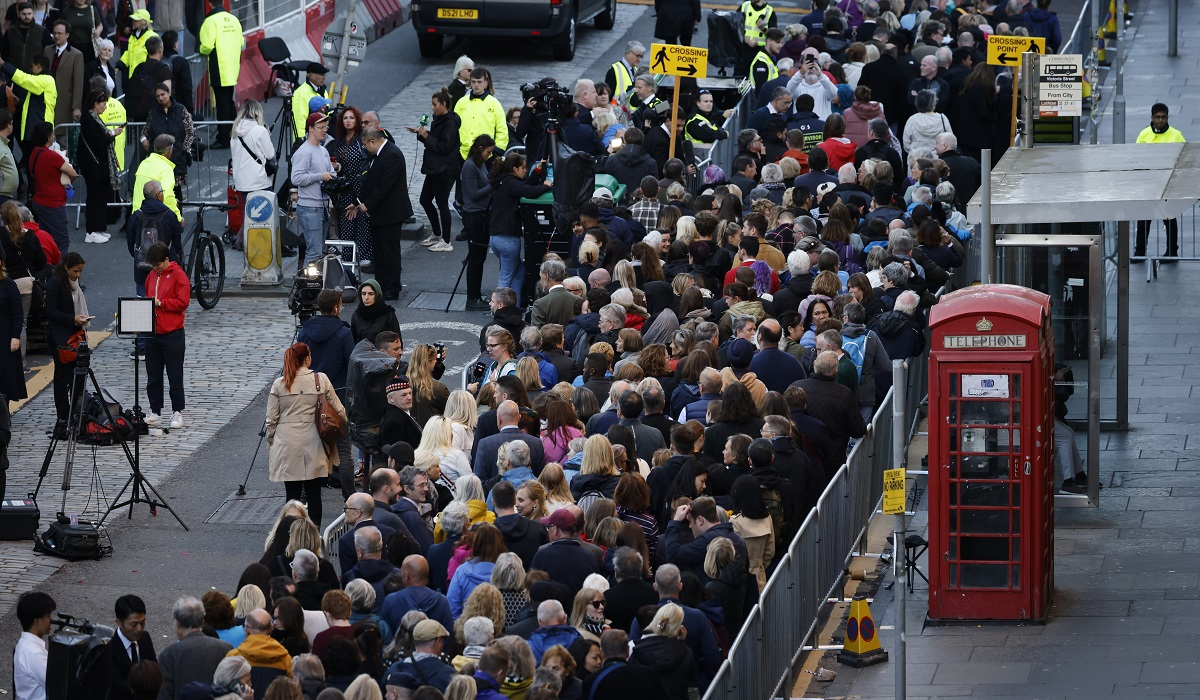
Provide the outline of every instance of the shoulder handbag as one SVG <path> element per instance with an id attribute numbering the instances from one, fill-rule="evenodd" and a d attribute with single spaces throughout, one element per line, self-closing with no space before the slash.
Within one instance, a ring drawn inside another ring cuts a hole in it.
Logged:
<path id="1" fill-rule="evenodd" d="M 327 444 L 333 443 L 345 436 L 345 427 L 338 412 L 326 400 L 321 390 L 316 371 L 313 375 L 317 398 L 316 425 L 323 442 Z"/>
<path id="2" fill-rule="evenodd" d="M 239 134 L 238 139 L 246 151 L 258 164 L 263 165 L 268 176 L 274 176 L 278 169 L 278 158 L 272 158 L 265 161 L 252 150 Z"/>

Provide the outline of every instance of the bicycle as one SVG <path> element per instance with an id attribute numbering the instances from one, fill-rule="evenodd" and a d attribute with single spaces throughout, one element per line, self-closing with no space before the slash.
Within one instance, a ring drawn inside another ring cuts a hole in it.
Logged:
<path id="1" fill-rule="evenodd" d="M 180 207 L 197 207 L 195 220 L 189 231 L 185 232 L 183 241 L 187 249 L 184 265 L 185 272 L 192 283 L 192 292 L 204 310 L 211 310 L 217 305 L 224 286 L 226 267 L 224 247 L 219 237 L 212 234 L 204 225 L 204 213 L 206 209 L 215 209 L 226 213 L 229 209 L 228 205 L 186 202 L 182 202 Z"/>

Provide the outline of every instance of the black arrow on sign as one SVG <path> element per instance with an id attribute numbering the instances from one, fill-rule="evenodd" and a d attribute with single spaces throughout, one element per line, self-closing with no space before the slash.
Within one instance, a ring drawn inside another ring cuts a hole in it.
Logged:
<path id="1" fill-rule="evenodd" d="M 1016 56 L 1009 54 L 1001 54 L 997 59 L 1002 65 L 1006 65 L 1013 62 L 1017 60 Z"/>
<path id="2" fill-rule="evenodd" d="M 689 76 L 693 76 L 697 73 L 697 68 L 691 64 L 686 65 L 679 68 L 680 71 L 686 70 Z"/>

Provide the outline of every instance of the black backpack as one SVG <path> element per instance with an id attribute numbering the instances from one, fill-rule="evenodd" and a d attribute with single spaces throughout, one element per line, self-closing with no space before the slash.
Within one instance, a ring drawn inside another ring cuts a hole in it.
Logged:
<path id="1" fill-rule="evenodd" d="M 141 271 L 150 271 L 153 267 L 146 261 L 146 256 L 150 248 L 155 244 L 161 241 L 160 230 L 164 216 L 173 212 L 167 210 L 155 216 L 147 216 L 144 212 L 139 212 L 139 228 L 137 240 L 134 250 L 135 264 L 136 268 Z"/>

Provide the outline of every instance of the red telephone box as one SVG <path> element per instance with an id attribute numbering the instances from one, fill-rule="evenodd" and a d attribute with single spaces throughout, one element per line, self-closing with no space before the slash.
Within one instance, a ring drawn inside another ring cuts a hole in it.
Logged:
<path id="1" fill-rule="evenodd" d="M 949 294 L 932 308 L 929 365 L 929 530 L 930 620 L 1045 621 L 1053 584 L 1053 338 L 1050 320 L 1050 298 L 1041 292 L 1010 285 L 978 285 Z"/>

